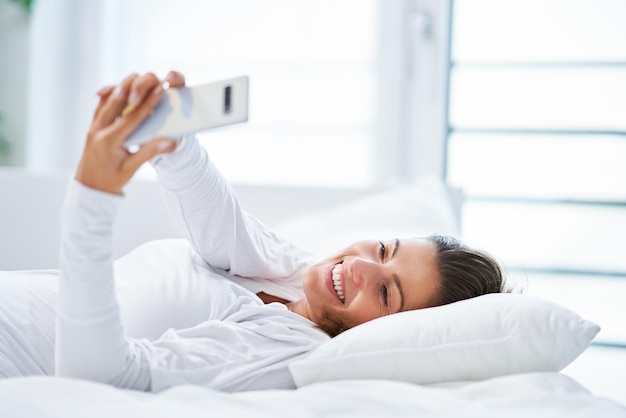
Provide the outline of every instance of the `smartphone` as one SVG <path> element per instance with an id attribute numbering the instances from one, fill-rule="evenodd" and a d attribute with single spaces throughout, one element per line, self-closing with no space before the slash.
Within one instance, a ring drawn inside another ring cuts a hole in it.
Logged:
<path id="1" fill-rule="evenodd" d="M 173 88 L 167 89 L 151 115 L 147 117 L 139 127 L 129 136 L 125 142 L 126 147 L 141 145 L 153 138 L 164 136 L 175 138 L 185 135 L 210 129 L 248 121 L 248 109 L 249 83 L 248 76 L 236 77 L 189 87 Z"/>

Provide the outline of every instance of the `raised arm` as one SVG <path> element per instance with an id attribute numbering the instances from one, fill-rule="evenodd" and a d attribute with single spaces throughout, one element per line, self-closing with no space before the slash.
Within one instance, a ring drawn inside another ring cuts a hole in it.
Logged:
<path id="1" fill-rule="evenodd" d="M 142 164 L 160 154 L 172 152 L 177 144 L 167 138 L 157 138 L 142 146 L 137 153 L 131 154 L 123 146 L 124 139 L 135 129 L 156 105 L 162 94 L 161 82 L 152 73 L 143 76 L 131 75 L 118 87 L 104 88 L 99 92 L 101 99 L 95 113 L 75 179 L 70 183 L 61 216 L 61 249 L 60 258 L 61 276 L 57 312 L 55 354 L 56 375 L 86 379 L 139 390 L 159 390 L 172 385 L 192 382 L 221 388 L 267 381 L 265 369 L 268 357 L 275 358 L 276 344 L 289 344 L 273 337 L 275 329 L 270 318 L 255 325 L 238 326 L 232 321 L 208 321 L 206 325 L 171 333 L 154 342 L 126 337 L 122 324 L 114 287 L 114 274 L 112 254 L 112 231 L 117 210 L 123 199 L 122 188 Z M 192 170 L 197 179 L 172 192 L 172 198 L 181 199 L 184 216 L 188 216 L 194 202 L 200 202 L 199 210 L 209 201 L 226 209 L 216 211 L 219 216 L 230 213 L 224 219 L 228 227 L 221 229 L 219 220 L 189 224 L 198 227 L 217 227 L 219 232 L 231 233 L 223 242 L 229 255 L 242 249 L 238 245 L 251 245 L 255 239 L 280 244 L 271 234 L 266 238 L 259 238 L 265 229 L 257 226 L 242 211 L 220 175 L 208 165 L 201 163 L 202 170 Z M 311 334 L 310 345 L 291 345 L 275 363 L 283 362 L 280 385 L 290 385 L 285 362 L 308 351 L 322 338 L 306 319 L 300 319 L 292 328 L 303 334 Z M 231 362 L 229 369 L 215 353 L 225 349 L 223 341 L 212 336 L 233 341 L 241 337 L 240 333 L 247 333 L 259 355 L 249 359 L 249 346 L 245 344 L 228 347 L 229 359 L 237 349 L 241 360 Z M 242 306 L 234 307 L 229 304 L 233 318 L 243 321 L 242 316 L 256 317 L 258 300 L 251 296 L 234 298 Z M 206 156 L 193 139 L 185 145 L 191 147 L 189 153 L 182 152 L 170 160 L 162 160 L 175 171 L 189 157 L 205 161 Z M 250 265 L 242 258 L 226 259 L 230 266 L 238 265 L 242 271 L 258 265 L 265 243 L 253 249 Z M 284 309 L 276 309 L 276 322 L 284 321 Z M 267 255 L 277 260 L 281 255 L 272 246 Z M 133 96 L 138 98 L 132 113 L 122 111 L 133 102 Z M 205 250 L 220 247 L 220 242 L 198 248 Z M 237 365 L 245 361 L 256 366 L 242 369 Z M 197 338 L 204 338 L 200 349 Z M 249 228 L 255 232 L 244 232 L 241 228 Z M 231 376 L 233 381 L 223 378 L 223 374 Z"/>
<path id="2" fill-rule="evenodd" d="M 176 152 L 166 156 L 160 156 L 153 162 L 170 215 L 177 228 L 189 241 L 197 252 L 210 265 L 224 269 L 237 276 L 265 278 L 286 278 L 300 275 L 303 268 L 311 261 L 308 253 L 297 248 L 287 241 L 278 237 L 269 229 L 244 210 L 241 206 L 231 187 L 209 158 L 206 151 L 193 136 L 182 138 Z"/>
<path id="3" fill-rule="evenodd" d="M 122 198 L 122 188 L 144 162 L 161 152 L 172 152 L 176 144 L 166 138 L 158 138 L 145 145 L 134 155 L 123 148 L 123 141 L 142 121 L 157 103 L 163 92 L 160 82 L 154 75 L 141 76 L 133 75 L 127 77 L 120 86 L 102 89 L 99 93 L 101 98 L 95 113 L 75 179 L 70 184 L 61 216 L 61 252 L 60 257 L 61 277 L 57 310 L 55 358 L 57 375 L 82 378 L 110 383 L 119 386 L 145 390 L 150 389 L 150 375 L 148 367 L 151 350 L 149 346 L 126 338 L 122 328 L 118 304 L 114 290 L 112 248 L 112 228 L 116 212 Z M 129 100 L 131 90 L 137 99 L 135 111 L 123 117 L 119 116 Z"/>
<path id="4" fill-rule="evenodd" d="M 311 261 L 311 254 L 278 237 L 270 230 L 243 209 L 230 186 L 193 135 L 181 139 L 176 151 L 170 154 L 160 156 L 151 161 L 156 171 L 172 219 L 176 227 L 189 241 L 200 256 L 210 265 L 224 269 L 234 275 L 242 277 L 284 280 L 298 282 L 302 271 Z M 184 85 L 184 78 L 176 72 L 176 79 L 170 86 Z"/>

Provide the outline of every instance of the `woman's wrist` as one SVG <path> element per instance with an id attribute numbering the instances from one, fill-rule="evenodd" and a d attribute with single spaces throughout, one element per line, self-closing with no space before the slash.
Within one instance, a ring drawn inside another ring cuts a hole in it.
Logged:
<path id="1" fill-rule="evenodd" d="M 169 189 L 178 189 L 192 181 L 195 176 L 202 171 L 201 167 L 207 162 L 203 161 L 207 158 L 206 152 L 199 143 L 195 135 L 189 135 L 180 138 L 176 150 L 169 154 L 164 154 L 156 157 L 150 161 L 157 175 L 159 182 L 165 187 Z"/>

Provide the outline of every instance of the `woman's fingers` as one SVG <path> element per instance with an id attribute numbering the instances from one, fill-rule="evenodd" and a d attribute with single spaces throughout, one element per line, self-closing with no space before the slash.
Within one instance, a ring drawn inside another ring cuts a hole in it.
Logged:
<path id="1" fill-rule="evenodd" d="M 131 74 L 118 86 L 109 85 L 102 88 L 97 92 L 101 99 L 94 113 L 94 128 L 99 129 L 103 128 L 113 123 L 118 116 L 125 117 L 132 113 L 143 101 L 147 94 L 151 92 L 157 85 L 161 83 L 157 76 L 153 73 L 147 73 L 140 76 L 136 74 Z M 167 75 L 164 80 L 168 87 L 176 88 L 185 86 L 185 78 L 182 73 L 175 71 L 170 71 Z"/>
<path id="2" fill-rule="evenodd" d="M 163 86 L 159 82 L 142 100 L 139 105 L 137 105 L 133 111 L 120 118 L 118 122 L 102 130 L 103 134 L 111 138 L 111 143 L 115 146 L 122 146 L 127 137 L 139 127 L 146 117 L 148 117 L 161 98 L 164 92 Z"/>
<path id="3" fill-rule="evenodd" d="M 147 93 L 153 90 L 160 82 L 160 81 L 154 73 L 147 73 L 137 78 L 133 81 L 128 99 L 128 104 L 122 112 L 120 116 L 124 117 L 133 112 L 142 102 Z M 174 71 L 170 71 L 165 78 L 163 84 L 165 88 L 177 88 L 185 85 L 185 79 L 181 72 Z"/>
<path id="4" fill-rule="evenodd" d="M 184 87 L 185 85 L 185 78 L 183 74 L 177 71 L 170 71 L 165 78 L 165 82 L 169 83 L 169 87 L 173 88 Z"/>
<path id="5" fill-rule="evenodd" d="M 109 96 L 94 119 L 92 126 L 93 130 L 98 131 L 111 125 L 119 115 L 126 105 L 130 89 L 132 82 L 139 76 L 136 74 L 131 74 L 124 79 L 121 84 L 117 86 Z"/>
<path id="6" fill-rule="evenodd" d="M 97 91 L 101 98 L 96 110 L 92 127 L 94 131 L 99 132 L 101 137 L 108 137 L 113 146 L 122 145 L 124 141 L 149 115 L 158 103 L 163 93 L 163 86 L 157 76 L 153 73 L 147 73 L 142 75 L 132 74 L 124 79 L 118 87 L 107 86 Z M 185 77 L 179 71 L 170 71 L 164 80 L 170 87 L 175 88 L 185 86 Z"/>
<path id="7" fill-rule="evenodd" d="M 98 90 L 97 95 L 101 97 L 108 97 L 109 94 L 113 91 L 116 86 L 114 85 L 107 85 Z"/>
<path id="8" fill-rule="evenodd" d="M 173 152 L 177 146 L 177 141 L 171 139 L 166 137 L 156 138 L 141 146 L 138 151 L 130 156 L 125 160 L 124 167 L 128 171 L 133 173 L 137 171 L 142 164 L 160 154 Z"/>
<path id="9" fill-rule="evenodd" d="M 134 111 L 143 101 L 147 94 L 155 88 L 161 82 L 154 73 L 147 73 L 134 79 L 130 87 L 130 90 L 128 98 L 128 104 L 124 109 L 121 114 L 122 117 L 126 116 Z"/>
<path id="10" fill-rule="evenodd" d="M 108 98 L 115 88 L 115 85 L 110 85 L 104 87 L 99 90 L 98 89 L 97 95 L 98 95 L 100 99 L 98 103 L 94 112 L 93 119 L 97 117 Z"/>

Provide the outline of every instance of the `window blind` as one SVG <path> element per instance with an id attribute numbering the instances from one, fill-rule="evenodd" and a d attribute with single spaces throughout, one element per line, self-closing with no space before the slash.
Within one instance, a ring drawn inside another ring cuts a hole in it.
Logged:
<path id="1" fill-rule="evenodd" d="M 446 174 L 449 181 L 463 188 L 468 198 L 463 217 L 464 237 L 468 242 L 491 251 L 506 267 L 510 280 L 521 284 L 526 293 L 547 297 L 562 303 L 602 325 L 597 343 L 626 347 L 626 303 L 626 143 L 626 28 L 623 24 L 626 2 L 618 0 L 454 0 L 453 7 Z"/>

